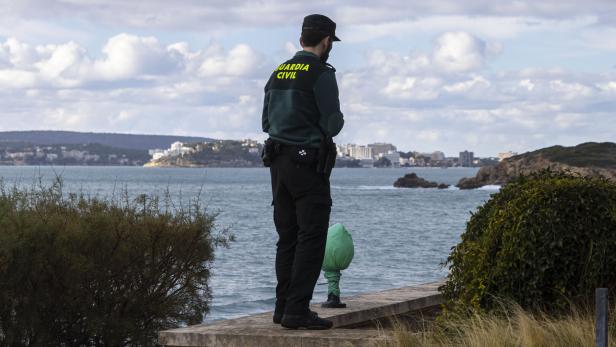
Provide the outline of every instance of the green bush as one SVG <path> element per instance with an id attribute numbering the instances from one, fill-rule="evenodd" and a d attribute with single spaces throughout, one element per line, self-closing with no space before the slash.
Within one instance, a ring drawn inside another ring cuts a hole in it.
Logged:
<path id="1" fill-rule="evenodd" d="M 187 324 L 201 323 L 208 310 L 210 295 L 208 281 L 216 245 L 226 245 L 232 238 L 225 231 L 213 234 L 215 216 L 200 208 L 197 201 L 180 208 L 172 207 L 168 193 L 162 205 L 156 197 L 141 196 L 131 201 L 125 192 L 120 198 L 104 199 L 89 197 L 82 194 L 63 194 L 61 180 L 57 179 L 51 186 L 20 189 L 0 184 L 0 346 L 37 346 L 42 345 L 65 346 L 127 346 L 155 345 L 157 331 Z"/>
<path id="2" fill-rule="evenodd" d="M 491 311 L 503 300 L 513 300 L 526 309 L 553 312 L 561 312 L 576 303 L 587 303 L 593 298 L 595 287 L 616 288 L 616 184 L 601 178 L 587 178 L 547 170 L 517 179 L 505 186 L 473 214 L 459 244 L 453 248 L 447 261 L 450 271 L 445 285 L 441 288 L 449 309 L 460 311 Z"/>

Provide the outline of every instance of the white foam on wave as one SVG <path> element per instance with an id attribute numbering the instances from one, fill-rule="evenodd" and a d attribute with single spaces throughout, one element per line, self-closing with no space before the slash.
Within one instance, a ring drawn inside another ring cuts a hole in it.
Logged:
<path id="1" fill-rule="evenodd" d="M 338 186 L 332 185 L 331 187 L 332 189 L 347 190 L 398 190 L 411 191 L 415 190 L 434 189 L 438 188 L 402 188 L 391 186 L 371 186 L 367 185 L 353 186 Z M 443 190 L 460 190 L 459 188 L 454 186 L 455 185 L 450 185 L 449 187 Z"/>
<path id="2" fill-rule="evenodd" d="M 397 189 L 396 187 L 392 186 L 374 186 L 360 185 L 362 186 L 358 186 L 357 189 L 364 190 L 392 190 Z"/>
<path id="3" fill-rule="evenodd" d="M 371 186 L 367 185 L 353 186 L 338 186 L 332 185 L 331 188 L 341 190 L 395 190 L 399 189 L 404 190 L 414 190 L 407 188 L 400 188 L 392 186 Z M 478 190 L 497 191 L 501 189 L 501 185 L 486 185 L 475 189 Z M 449 187 L 443 190 L 461 190 L 454 185 L 450 185 Z M 417 189 L 437 189 L 435 188 L 414 188 Z"/>
<path id="4" fill-rule="evenodd" d="M 393 190 L 398 188 L 391 186 L 375 186 L 361 185 L 359 186 L 331 186 L 332 189 L 349 190 Z"/>
<path id="5" fill-rule="evenodd" d="M 499 185 L 487 185 L 477 188 L 479 190 L 500 190 L 501 188 L 501 186 Z"/>

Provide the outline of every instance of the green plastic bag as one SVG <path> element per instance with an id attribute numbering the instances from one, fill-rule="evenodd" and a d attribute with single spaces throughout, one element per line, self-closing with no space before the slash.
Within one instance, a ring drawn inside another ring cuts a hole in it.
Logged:
<path id="1" fill-rule="evenodd" d="M 325 271 L 338 271 L 346 269 L 350 264 L 354 255 L 354 247 L 352 238 L 350 234 L 342 224 L 338 223 L 331 226 L 328 230 L 325 253 L 322 268 Z"/>
<path id="2" fill-rule="evenodd" d="M 354 247 L 352 238 L 350 234 L 342 224 L 338 223 L 331 226 L 328 230 L 325 253 L 322 269 L 324 270 L 324 275 L 328 282 L 328 293 L 331 293 L 340 296 L 340 291 L 339 284 L 341 275 L 340 271 L 349 267 L 354 255 Z"/>

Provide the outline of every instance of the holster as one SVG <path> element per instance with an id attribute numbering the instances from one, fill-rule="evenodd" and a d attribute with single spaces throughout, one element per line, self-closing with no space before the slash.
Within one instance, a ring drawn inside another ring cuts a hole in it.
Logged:
<path id="1" fill-rule="evenodd" d="M 272 162 L 277 154 L 280 150 L 280 144 L 276 142 L 270 138 L 268 138 L 265 142 L 264 146 L 263 146 L 261 154 L 261 158 L 265 167 L 270 167 Z"/>
<path id="2" fill-rule="evenodd" d="M 337 153 L 337 149 L 332 137 L 323 135 L 321 138 L 321 140 L 318 153 L 317 170 L 318 173 L 322 173 L 327 178 L 329 178 L 335 164 Z"/>

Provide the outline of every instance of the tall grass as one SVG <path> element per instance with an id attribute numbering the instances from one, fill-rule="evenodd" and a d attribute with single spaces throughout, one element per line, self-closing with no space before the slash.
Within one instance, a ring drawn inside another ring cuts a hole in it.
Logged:
<path id="1" fill-rule="evenodd" d="M 561 346 L 572 347 L 584 347 L 595 346 L 595 324 L 592 312 L 573 311 L 569 314 L 558 317 L 549 316 L 545 314 L 533 314 L 525 311 L 516 305 L 508 314 L 493 314 L 477 315 L 469 317 L 450 317 L 429 325 L 421 331 L 413 331 L 404 323 L 400 321 L 393 322 L 393 330 L 381 347 L 409 347 L 413 346 L 424 347 L 443 347 L 447 346 L 476 347 L 495 347 L 499 346 L 510 347 L 557 347 Z M 616 347 L 616 325 L 612 319 L 609 328 L 609 347 Z M 612 317 L 616 310 L 612 310 Z"/>

